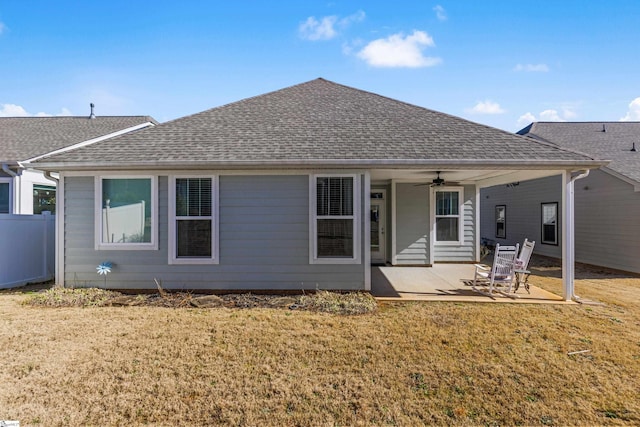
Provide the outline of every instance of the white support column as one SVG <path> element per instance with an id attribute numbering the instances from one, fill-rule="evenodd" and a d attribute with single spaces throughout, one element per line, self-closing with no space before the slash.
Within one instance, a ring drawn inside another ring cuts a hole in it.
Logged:
<path id="1" fill-rule="evenodd" d="M 364 230 L 364 239 L 363 248 L 364 254 L 363 258 L 364 268 L 364 283 L 366 292 L 371 290 L 371 223 L 370 219 L 371 203 L 371 185 L 370 172 L 366 171 L 364 174 L 364 192 L 363 196 L 364 204 L 363 220 Z"/>
<path id="2" fill-rule="evenodd" d="M 65 283 L 64 279 L 65 275 L 65 235 L 64 231 L 65 203 L 65 178 L 64 173 L 60 173 L 59 179 L 57 184 L 56 193 L 56 204 L 55 227 L 55 285 L 61 287 L 65 287 Z"/>
<path id="3" fill-rule="evenodd" d="M 390 187 L 391 195 L 391 245 L 391 264 L 396 266 L 397 262 L 397 256 L 396 235 L 397 237 L 396 222 L 397 215 L 396 208 L 397 210 L 396 203 L 397 203 L 396 196 L 396 182 L 392 178 Z"/>
<path id="4" fill-rule="evenodd" d="M 563 188 L 562 189 L 562 218 L 561 222 L 562 228 L 562 267 L 563 289 L 563 299 L 566 301 L 571 301 L 574 294 L 575 262 L 575 249 L 574 245 L 575 239 L 574 212 L 574 182 L 570 171 L 564 171 L 562 177 Z"/>

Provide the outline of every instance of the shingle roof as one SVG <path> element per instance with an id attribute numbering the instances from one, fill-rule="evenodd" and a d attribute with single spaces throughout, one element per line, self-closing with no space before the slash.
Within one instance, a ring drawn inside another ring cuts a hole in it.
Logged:
<path id="1" fill-rule="evenodd" d="M 147 116 L 121 116 L 103 117 L 99 116 L 92 119 L 85 117 L 6 117 L 0 118 L 0 162 L 11 162 L 22 161 L 82 142 L 106 135 L 147 122 L 156 123 L 154 119 Z"/>
<path id="2" fill-rule="evenodd" d="M 536 122 L 517 132 L 519 134 L 554 143 L 560 146 L 588 154 L 597 158 L 604 158 L 612 160 L 606 167 L 639 183 L 640 183 L 640 122 Z M 637 152 L 631 152 L 634 142 Z"/>
<path id="3" fill-rule="evenodd" d="M 321 79 L 311 81 L 174 120 L 134 134 L 130 134 L 42 160 L 47 166 L 58 165 L 68 169 L 80 164 L 111 165 L 152 165 L 159 167 L 194 165 L 219 165 L 223 164 L 262 165 L 326 163 L 332 164 L 337 162 L 359 164 L 374 163 L 448 161 L 455 163 L 467 161 L 558 162 L 586 162 L 591 158 L 544 143 L 530 144 L 530 140 L 510 133 L 459 118 Z"/>

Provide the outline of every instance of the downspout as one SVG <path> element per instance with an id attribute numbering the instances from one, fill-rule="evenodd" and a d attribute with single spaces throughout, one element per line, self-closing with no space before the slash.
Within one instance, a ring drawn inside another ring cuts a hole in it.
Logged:
<path id="1" fill-rule="evenodd" d="M 588 176 L 591 171 L 587 169 L 585 170 L 577 171 L 579 175 L 571 176 L 569 182 L 569 186 L 570 192 L 565 199 L 566 204 L 569 200 L 571 203 L 567 208 L 570 213 L 570 222 L 568 217 L 564 225 L 567 229 L 565 236 L 570 236 L 569 242 L 566 242 L 567 253 L 565 255 L 568 261 L 567 282 L 570 287 L 568 294 L 569 298 L 574 300 L 579 301 L 580 297 L 575 294 L 574 280 L 575 278 L 575 232 L 574 193 L 575 181 L 582 179 Z"/>
<path id="2" fill-rule="evenodd" d="M 19 178 L 21 174 L 23 169 L 19 163 L 18 171 L 17 173 L 10 169 L 9 165 L 6 163 L 2 163 L 2 171 L 4 172 L 13 178 L 13 194 L 14 192 L 13 199 L 13 206 L 11 207 L 12 213 L 16 211 L 16 207 L 20 208 L 21 188 L 21 181 L 17 178 Z"/>
<path id="3" fill-rule="evenodd" d="M 49 171 L 45 171 L 43 174 L 46 178 L 56 183 L 57 184 L 59 183 L 59 179 L 52 176 L 51 173 L 53 172 Z"/>

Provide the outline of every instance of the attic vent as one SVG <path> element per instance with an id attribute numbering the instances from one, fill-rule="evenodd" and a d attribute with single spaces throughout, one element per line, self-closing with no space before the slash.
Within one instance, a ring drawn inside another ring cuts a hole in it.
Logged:
<path id="1" fill-rule="evenodd" d="M 95 105 L 92 103 L 90 103 L 90 119 L 95 119 L 96 117 L 94 113 L 94 109 Z"/>
<path id="2" fill-rule="evenodd" d="M 633 144 L 632 142 L 632 147 L 630 151 L 632 152 L 636 152 L 637 151 L 635 145 L 635 141 Z"/>

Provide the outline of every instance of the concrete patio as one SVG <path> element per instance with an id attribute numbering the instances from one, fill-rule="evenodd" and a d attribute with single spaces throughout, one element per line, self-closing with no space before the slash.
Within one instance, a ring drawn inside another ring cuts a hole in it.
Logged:
<path id="1" fill-rule="evenodd" d="M 371 292 L 378 300 L 427 301 L 503 302 L 520 303 L 572 304 L 572 302 L 566 302 L 559 296 L 530 284 L 530 294 L 522 287 L 514 294 L 509 297 L 499 294 L 489 296 L 473 291 L 471 287 L 474 275 L 475 267 L 471 264 L 436 264 L 431 267 L 412 267 L 372 266 L 371 280 L 372 284 Z"/>

